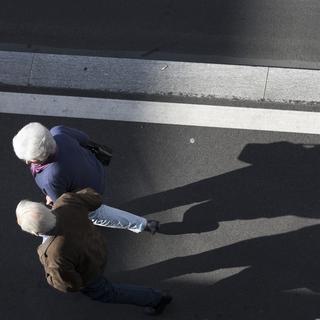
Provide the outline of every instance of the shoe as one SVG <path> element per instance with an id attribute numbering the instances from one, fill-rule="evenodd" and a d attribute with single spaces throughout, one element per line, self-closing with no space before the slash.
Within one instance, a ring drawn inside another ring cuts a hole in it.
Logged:
<path id="1" fill-rule="evenodd" d="M 150 232 L 153 236 L 156 232 L 158 232 L 160 228 L 160 224 L 159 221 L 153 220 L 148 220 L 145 228 L 144 231 Z"/>
<path id="2" fill-rule="evenodd" d="M 171 295 L 167 293 L 163 293 L 161 298 L 160 301 L 157 306 L 153 307 L 146 307 L 144 310 L 145 313 L 149 315 L 158 315 L 162 313 L 168 304 L 172 301 L 172 297 Z"/>

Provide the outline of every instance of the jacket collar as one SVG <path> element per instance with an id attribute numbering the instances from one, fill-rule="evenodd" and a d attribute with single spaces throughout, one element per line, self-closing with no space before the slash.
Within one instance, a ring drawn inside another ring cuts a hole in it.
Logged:
<path id="1" fill-rule="evenodd" d="M 39 245 L 38 250 L 39 255 L 41 256 L 47 252 L 48 248 L 52 243 L 56 237 L 56 236 L 61 235 L 61 231 L 60 224 L 58 217 L 57 216 L 56 225 L 53 229 L 46 233 L 47 236 L 49 236 L 46 241 Z M 52 213 L 55 214 L 55 212 L 53 209 Z"/>
<path id="2" fill-rule="evenodd" d="M 39 255 L 41 256 L 45 255 L 47 250 L 54 240 L 56 236 L 49 236 L 49 237 L 45 242 L 40 245 L 39 244 L 38 251 Z"/>

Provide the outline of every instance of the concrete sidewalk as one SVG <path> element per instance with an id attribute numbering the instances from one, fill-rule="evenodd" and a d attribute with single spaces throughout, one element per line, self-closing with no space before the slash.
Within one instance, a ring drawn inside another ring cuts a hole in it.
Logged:
<path id="1" fill-rule="evenodd" d="M 111 97 L 130 99 L 168 101 L 180 101 L 196 103 L 215 104 L 218 99 L 227 100 L 229 106 L 240 102 L 269 103 L 276 103 L 294 105 L 320 105 L 320 70 L 291 69 L 281 68 L 181 62 L 104 57 L 83 56 L 20 52 L 0 51 L 0 91 L 7 91 L 37 93 L 46 93 L 94 97 Z"/>

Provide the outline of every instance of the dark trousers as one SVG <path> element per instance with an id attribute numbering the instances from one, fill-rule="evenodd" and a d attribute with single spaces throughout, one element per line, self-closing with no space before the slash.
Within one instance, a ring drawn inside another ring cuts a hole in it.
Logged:
<path id="1" fill-rule="evenodd" d="M 88 284 L 81 292 L 91 298 L 91 299 L 106 303 L 110 303 L 131 304 L 141 306 L 156 306 L 160 301 L 162 295 L 160 291 L 145 287 L 132 285 L 122 284 L 114 284 L 110 282 L 102 276 L 100 276 L 93 281 Z"/>

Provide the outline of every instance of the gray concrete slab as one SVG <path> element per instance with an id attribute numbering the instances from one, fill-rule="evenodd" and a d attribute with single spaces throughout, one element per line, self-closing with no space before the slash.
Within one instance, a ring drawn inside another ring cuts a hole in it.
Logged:
<path id="1" fill-rule="evenodd" d="M 204 103 L 214 105 L 219 104 L 219 100 L 224 101 L 230 101 L 229 105 L 234 105 L 246 102 L 256 102 L 297 104 L 313 106 L 320 104 L 320 70 L 293 69 L 215 64 L 150 60 L 69 55 L 0 51 L 0 90 L 5 90 L 9 87 L 19 91 L 38 93 L 74 94 L 81 92 L 81 95 L 104 97 L 129 98 L 133 99 L 171 101 L 199 103 Z"/>
<path id="2" fill-rule="evenodd" d="M 30 73 L 32 65 L 32 62 L 34 54 L 33 53 L 19 52 L 12 52 L 0 51 L 0 83 L 7 85 L 23 86 L 27 86 L 30 77 Z"/>
<path id="3" fill-rule="evenodd" d="M 287 101 L 298 101 L 315 102 L 320 101 L 320 71 L 316 70 L 300 70 L 294 69 L 274 68 L 270 68 L 267 81 L 265 99 L 273 101 L 280 101 L 278 102 Z"/>
<path id="4" fill-rule="evenodd" d="M 247 99 L 258 100 L 263 98 L 267 69 L 262 67 L 254 67 L 192 63 L 147 60 L 98 57 L 73 56 L 46 54 L 36 54 L 34 61 L 30 82 L 31 86 L 50 88 L 60 88 L 103 91 L 108 92 L 121 92 L 154 95 L 165 95 L 196 97 L 216 97 L 232 99 Z"/>

